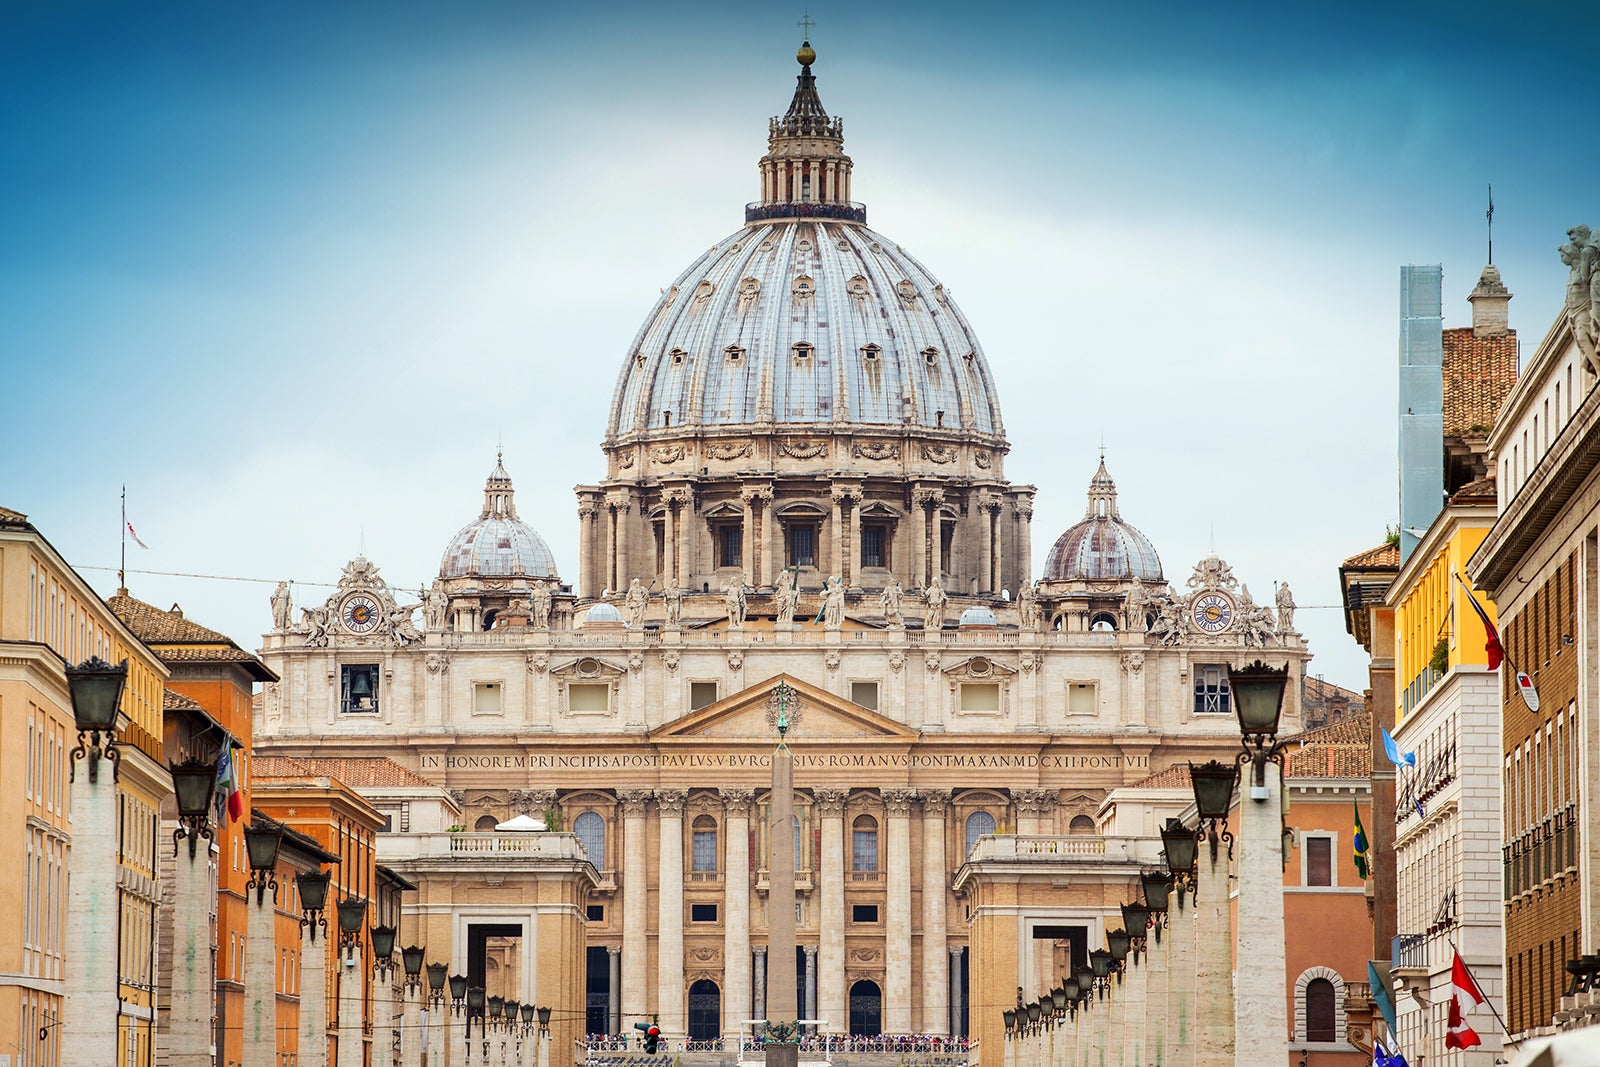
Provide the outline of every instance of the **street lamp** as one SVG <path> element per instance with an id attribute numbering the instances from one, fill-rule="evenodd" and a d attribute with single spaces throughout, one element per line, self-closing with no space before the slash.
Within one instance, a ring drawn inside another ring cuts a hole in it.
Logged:
<path id="1" fill-rule="evenodd" d="M 1137 903 L 1123 903 L 1121 908 L 1126 934 L 1130 940 L 1130 948 L 1136 955 L 1143 950 L 1153 911 L 1148 906 Z"/>
<path id="2" fill-rule="evenodd" d="M 1229 668 L 1229 684 L 1241 732 L 1244 756 L 1253 766 L 1253 781 L 1250 795 L 1253 800 L 1264 801 L 1269 795 L 1265 782 L 1265 766 L 1268 761 L 1282 763 L 1282 746 L 1277 740 L 1283 697 L 1288 678 L 1289 667 L 1271 668 L 1259 660 L 1244 668 Z"/>
<path id="3" fill-rule="evenodd" d="M 196 857 L 197 845 L 200 838 L 213 839 L 209 819 L 216 778 L 216 768 L 213 762 L 192 758 L 169 766 L 179 813 L 179 825 L 173 832 L 175 856 L 181 839 L 188 837 L 190 860 Z"/>
<path id="4" fill-rule="evenodd" d="M 251 872 L 246 885 L 247 892 L 250 887 L 256 888 L 258 907 L 263 903 L 266 892 L 269 888 L 276 894 L 276 865 L 283 836 L 283 827 L 278 823 L 254 821 L 244 829 L 247 857 Z"/>
<path id="5" fill-rule="evenodd" d="M 537 1006 L 536 1011 L 538 1021 L 540 1036 L 547 1037 L 550 1035 L 549 1024 L 552 1011 L 551 1006 Z M 528 1007 L 524 1005 L 524 1010 L 525 1016 L 528 1010 Z"/>
<path id="6" fill-rule="evenodd" d="M 1089 961 L 1094 980 L 1102 998 L 1104 997 L 1114 960 L 1112 952 L 1106 949 L 1096 949 L 1089 953 Z"/>
<path id="7" fill-rule="evenodd" d="M 394 966 L 392 957 L 397 933 L 396 928 L 386 925 L 372 926 L 370 931 L 374 960 L 375 970 L 387 976 Z"/>
<path id="8" fill-rule="evenodd" d="M 467 1056 L 471 1056 L 471 1043 L 470 1032 L 471 1022 L 474 1017 L 480 1019 L 480 1034 L 484 1037 L 485 1051 L 484 1059 L 487 1060 L 487 1045 L 486 1034 L 484 1030 L 484 1015 L 485 991 L 483 987 L 471 986 L 466 990 L 466 1040 Z"/>
<path id="9" fill-rule="evenodd" d="M 339 900 L 337 904 L 337 911 L 341 948 L 353 948 L 358 940 L 365 917 L 368 901 L 364 898 L 346 897 Z M 392 952 L 392 939 L 389 945 Z"/>
<path id="10" fill-rule="evenodd" d="M 315 941 L 318 926 L 326 932 L 327 924 L 324 914 L 327 891 L 331 874 L 320 869 L 313 871 L 301 871 L 296 874 L 296 880 L 301 907 L 304 913 L 301 923 L 303 927 L 309 927 L 310 940 Z"/>
<path id="11" fill-rule="evenodd" d="M 406 978 L 406 987 L 414 989 L 420 985 L 420 978 L 423 967 L 424 949 L 420 946 L 409 946 L 401 949 L 403 971 Z"/>
<path id="12" fill-rule="evenodd" d="M 430 1004 L 436 1006 L 442 1003 L 444 989 L 446 985 L 448 968 L 446 964 L 439 962 L 426 964 L 427 978 L 430 997 Z"/>
<path id="13" fill-rule="evenodd" d="M 1113 961 L 1113 971 L 1120 985 L 1125 969 L 1125 963 L 1133 945 L 1134 935 L 1124 928 L 1106 932 L 1107 942 Z"/>
<path id="14" fill-rule="evenodd" d="M 1219 836 L 1228 842 L 1231 858 L 1233 837 L 1225 824 L 1232 805 L 1233 790 L 1238 779 L 1238 767 L 1212 760 L 1198 766 L 1190 764 L 1191 783 L 1199 816 L 1199 834 L 1208 836 L 1214 864 L 1218 855 Z"/>
<path id="15" fill-rule="evenodd" d="M 114 666 L 98 657 L 92 657 L 78 666 L 65 668 L 78 738 L 77 747 L 72 751 L 70 780 L 75 778 L 75 765 L 78 758 L 87 755 L 89 759 L 89 778 L 92 783 L 98 781 L 98 763 L 102 755 L 109 761 L 115 761 L 118 756 L 113 743 L 121 696 L 128 672 L 128 662 L 125 657 L 119 665 Z M 117 771 L 113 762 L 113 777 Z"/>

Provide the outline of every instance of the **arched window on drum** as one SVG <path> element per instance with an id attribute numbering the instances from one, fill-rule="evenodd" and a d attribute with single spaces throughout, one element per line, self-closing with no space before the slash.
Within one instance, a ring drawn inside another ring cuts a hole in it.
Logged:
<path id="1" fill-rule="evenodd" d="M 596 869 L 604 870 L 605 860 L 605 822 L 601 815 L 592 811 L 585 811 L 574 820 L 573 829 L 586 856 Z"/>
<path id="2" fill-rule="evenodd" d="M 977 811 L 968 816 L 965 826 L 966 842 L 965 854 L 970 857 L 972 851 L 980 836 L 995 833 L 996 824 L 992 815 L 985 811 Z"/>

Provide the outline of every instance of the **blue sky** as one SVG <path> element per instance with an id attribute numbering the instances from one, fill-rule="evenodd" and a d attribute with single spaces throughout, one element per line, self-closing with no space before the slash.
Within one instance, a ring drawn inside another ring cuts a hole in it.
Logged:
<path id="1" fill-rule="evenodd" d="M 796 11 L 779 5 L 285 4 L 276 6 L 10 3 L 0 6 L 0 348 L 11 387 L 0 402 L 0 503 L 27 512 L 77 566 L 116 565 L 118 485 L 149 551 L 131 550 L 130 567 L 318 583 L 360 549 L 408 588 L 429 580 L 453 531 L 473 516 L 501 434 L 523 515 L 544 534 L 569 578 L 577 562 L 573 484 L 598 479 L 606 405 L 626 346 L 660 290 L 706 246 L 738 228 L 770 117 L 793 90 Z M 1447 326 L 1468 322 L 1466 296 L 1484 262 L 1484 185 L 1496 186 L 1495 259 L 1514 294 L 1511 316 L 1529 355 L 1559 309 L 1565 273 L 1554 252 L 1568 225 L 1600 222 L 1594 154 L 1596 8 L 1589 4 L 1098 4 L 817 4 L 812 7 L 820 95 L 841 116 L 873 228 L 896 239 L 942 279 L 985 342 L 1012 445 L 1008 476 L 1039 485 L 1034 565 L 1080 510 L 1102 436 L 1126 518 L 1150 535 L 1176 585 L 1213 544 L 1260 599 L 1288 579 L 1302 605 L 1336 604 L 1338 561 L 1377 542 L 1395 515 L 1394 396 L 1399 264 L 1443 262 Z M 131 590 L 253 644 L 267 622 L 266 585 L 134 575 Z M 1329 679 L 1361 689 L 1364 663 L 1335 610 L 1308 608 L 1299 618 Z M 108 593 L 114 576 L 84 571 Z"/>

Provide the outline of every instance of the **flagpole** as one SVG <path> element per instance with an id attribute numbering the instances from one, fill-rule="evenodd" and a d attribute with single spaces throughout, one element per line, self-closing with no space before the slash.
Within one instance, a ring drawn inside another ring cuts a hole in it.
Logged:
<path id="1" fill-rule="evenodd" d="M 1490 1007 L 1491 1011 L 1497 1022 L 1501 1026 L 1503 1035 L 1509 1039 L 1509 1030 L 1489 996 L 1483 992 L 1475 977 L 1468 969 L 1467 973 L 1472 977 L 1473 983 L 1483 995 L 1483 1003 Z M 1459 958 L 1459 950 L 1452 939 L 1447 939 L 1451 945 L 1453 953 Z M 1466 964 L 1463 959 L 1462 964 L 1465 969 Z"/>
<path id="2" fill-rule="evenodd" d="M 118 573 L 119 581 L 119 593 L 126 594 L 125 568 L 126 558 L 127 521 L 126 516 L 126 488 L 124 483 L 121 490 L 121 530 L 120 561 Z"/>

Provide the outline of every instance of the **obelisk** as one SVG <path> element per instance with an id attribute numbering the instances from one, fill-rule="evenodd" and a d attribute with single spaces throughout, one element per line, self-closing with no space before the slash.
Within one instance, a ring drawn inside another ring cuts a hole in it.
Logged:
<path id="1" fill-rule="evenodd" d="M 767 905 L 767 1041 L 765 1045 L 766 1067 L 796 1067 L 798 1056 L 796 939 L 795 932 L 793 758 L 785 740 L 792 721 L 796 693 L 782 680 L 773 692 L 779 741 L 772 758 L 772 784 L 768 831 L 769 891 Z"/>

